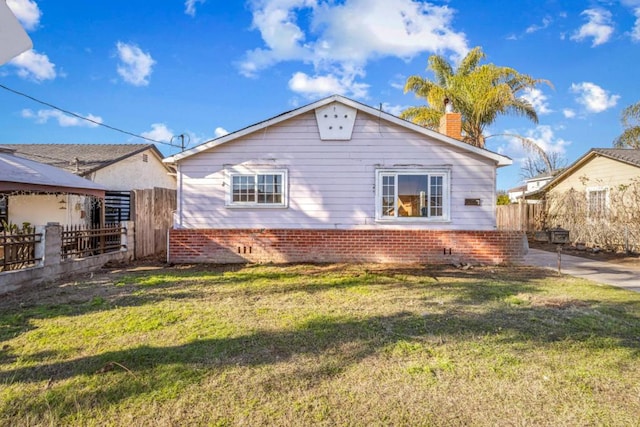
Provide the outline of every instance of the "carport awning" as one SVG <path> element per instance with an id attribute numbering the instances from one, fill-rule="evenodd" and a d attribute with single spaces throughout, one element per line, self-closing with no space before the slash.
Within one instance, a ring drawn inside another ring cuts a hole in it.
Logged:
<path id="1" fill-rule="evenodd" d="M 25 191 L 41 193 L 65 193 L 85 195 L 89 195 L 104 199 L 106 188 L 89 180 L 82 178 L 58 168 L 15 156 L 9 150 L 0 150 L 0 192 L 7 193 L 21 191 Z"/>

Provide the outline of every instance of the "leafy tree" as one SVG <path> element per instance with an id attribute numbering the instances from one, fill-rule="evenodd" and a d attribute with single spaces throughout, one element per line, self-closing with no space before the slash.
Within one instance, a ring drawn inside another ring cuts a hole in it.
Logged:
<path id="1" fill-rule="evenodd" d="M 404 90 L 414 92 L 416 97 L 426 99 L 427 105 L 407 108 L 401 113 L 400 117 L 429 128 L 438 130 L 440 117 L 445 113 L 445 99 L 452 103 L 453 111 L 461 113 L 462 127 L 465 142 L 484 149 L 485 141 L 484 129 L 495 122 L 498 116 L 513 114 L 523 116 L 538 124 L 538 115 L 530 102 L 519 96 L 525 89 L 532 89 L 542 83 L 550 84 L 548 81 L 534 78 L 508 67 L 480 63 L 486 56 L 480 47 L 475 47 L 462 60 L 456 69 L 441 55 L 431 55 L 428 60 L 428 67 L 434 74 L 434 80 L 415 75 L 408 77 Z M 525 147 L 544 157 L 545 153 L 532 141 L 518 135 L 505 135 L 519 138 Z"/>
<path id="2" fill-rule="evenodd" d="M 499 190 L 497 194 L 497 205 L 507 205 L 511 204 L 510 198 L 509 197 L 505 190 Z"/>
<path id="3" fill-rule="evenodd" d="M 625 129 L 624 129 L 623 133 L 614 140 L 614 147 L 621 148 L 629 147 L 638 149 L 640 146 L 640 102 L 638 102 L 625 108 L 622 112 L 621 121 Z"/>

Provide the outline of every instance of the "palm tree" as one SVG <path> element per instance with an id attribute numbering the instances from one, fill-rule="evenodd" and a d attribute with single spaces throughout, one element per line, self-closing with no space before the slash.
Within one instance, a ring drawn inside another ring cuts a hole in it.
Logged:
<path id="1" fill-rule="evenodd" d="M 618 148 L 630 147 L 636 149 L 640 148 L 640 102 L 638 102 L 625 108 L 622 112 L 621 122 L 625 128 L 622 134 L 614 140 L 614 146 Z"/>
<path id="2" fill-rule="evenodd" d="M 485 55 L 480 47 L 475 47 L 462 60 L 456 70 L 445 58 L 439 55 L 430 55 L 427 68 L 433 71 L 436 79 L 432 80 L 415 75 L 409 77 L 404 87 L 405 93 L 410 91 L 415 93 L 416 97 L 423 98 L 428 102 L 426 106 L 409 107 L 402 112 L 400 117 L 410 120 L 417 124 L 434 129 L 438 128 L 440 119 L 445 111 L 445 99 L 452 103 L 454 111 L 462 115 L 462 128 L 465 142 L 484 149 L 486 136 L 484 134 L 485 127 L 494 123 L 499 115 L 512 114 L 523 116 L 538 124 L 538 116 L 531 103 L 518 95 L 525 89 L 532 89 L 541 83 L 551 84 L 547 81 L 522 74 L 511 68 L 487 64 L 479 64 Z M 544 152 L 529 139 L 516 135 L 507 135 L 520 139 L 525 147 L 535 150 L 544 156 Z"/>

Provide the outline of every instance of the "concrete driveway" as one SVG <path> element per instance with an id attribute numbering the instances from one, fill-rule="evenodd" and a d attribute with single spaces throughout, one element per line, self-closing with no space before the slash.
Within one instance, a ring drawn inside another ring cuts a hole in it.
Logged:
<path id="1" fill-rule="evenodd" d="M 611 285 L 638 292 L 640 292 L 640 268 L 625 265 L 593 260 L 585 258 L 573 256 L 561 253 L 561 273 L 591 280 L 597 282 Z M 528 253 L 525 257 L 524 264 L 534 266 L 558 270 L 558 255 L 559 254 L 530 248 Z"/>

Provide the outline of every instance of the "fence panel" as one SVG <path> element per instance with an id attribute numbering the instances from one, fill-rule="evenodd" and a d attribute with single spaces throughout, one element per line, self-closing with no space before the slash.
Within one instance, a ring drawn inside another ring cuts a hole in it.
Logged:
<path id="1" fill-rule="evenodd" d="M 62 244 L 62 259 L 76 258 L 80 258 L 123 250 L 122 237 L 126 232 L 126 228 L 118 224 L 114 224 L 101 227 L 73 226 L 63 227 L 61 240 Z"/>
<path id="2" fill-rule="evenodd" d="M 133 219 L 135 222 L 135 257 L 138 259 L 144 257 L 163 254 L 166 250 L 166 238 L 168 229 L 173 225 L 173 212 L 176 208 L 176 190 L 156 187 L 152 189 L 140 190 L 134 190 L 134 208 Z"/>
<path id="3" fill-rule="evenodd" d="M 545 213 L 544 204 L 521 204 L 501 205 L 497 206 L 496 215 L 497 226 L 498 230 L 512 230 L 530 232 L 542 230 L 545 228 Z"/>
<path id="4" fill-rule="evenodd" d="M 10 232 L 7 230 L 0 232 L 0 272 L 5 271 L 16 270 L 31 267 L 37 264 L 41 259 L 35 257 L 35 245 L 41 242 L 42 234 L 35 232 L 35 228 L 26 228 L 22 230 Z"/>

